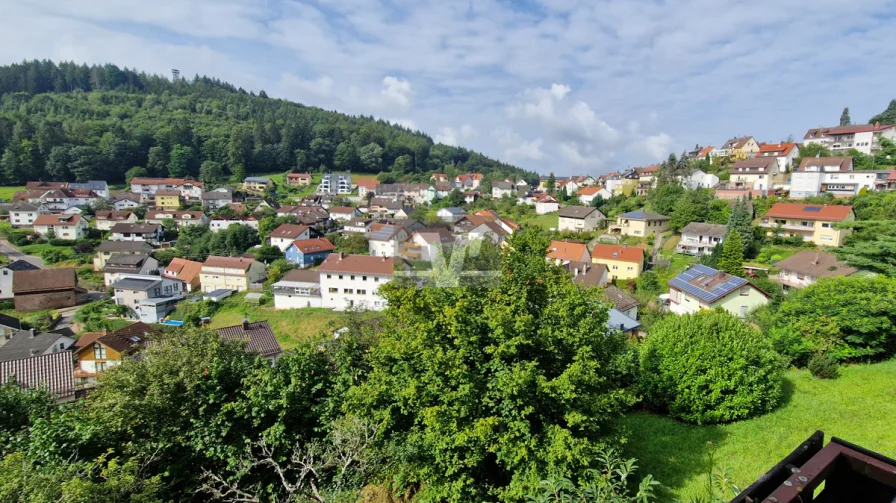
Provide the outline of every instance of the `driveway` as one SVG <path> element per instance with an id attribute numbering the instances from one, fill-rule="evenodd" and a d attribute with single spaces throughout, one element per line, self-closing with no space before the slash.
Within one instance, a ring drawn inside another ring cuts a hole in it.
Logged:
<path id="1" fill-rule="evenodd" d="M 5 239 L 0 239 L 0 254 L 4 254 L 8 257 L 10 262 L 18 260 L 23 260 L 43 269 L 44 265 L 43 259 L 39 257 L 31 255 L 26 255 L 22 253 Z"/>

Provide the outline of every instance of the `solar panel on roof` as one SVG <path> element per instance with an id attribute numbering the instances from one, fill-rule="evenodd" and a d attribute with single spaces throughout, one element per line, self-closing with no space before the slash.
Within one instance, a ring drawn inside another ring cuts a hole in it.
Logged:
<path id="1" fill-rule="evenodd" d="M 817 206 L 806 206 L 802 209 L 805 211 L 810 212 L 819 212 L 821 209 L 821 207 Z"/>

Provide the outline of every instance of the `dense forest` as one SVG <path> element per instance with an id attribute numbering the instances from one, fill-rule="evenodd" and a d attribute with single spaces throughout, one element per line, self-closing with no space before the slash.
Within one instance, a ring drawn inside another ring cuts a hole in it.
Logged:
<path id="1" fill-rule="evenodd" d="M 396 179 L 433 171 L 458 172 L 483 172 L 492 178 L 521 177 L 534 181 L 538 175 L 458 147 L 435 144 L 429 136 L 371 117 L 351 116 L 269 97 L 261 90 L 257 95 L 208 76 L 174 80 L 111 65 L 92 66 L 46 61 L 32 61 L 0 67 L 0 184 L 17 185 L 29 180 L 76 180 L 101 179 L 120 184 L 127 176 L 191 177 L 211 182 L 258 173 L 334 170 L 360 172 L 392 172 Z"/>

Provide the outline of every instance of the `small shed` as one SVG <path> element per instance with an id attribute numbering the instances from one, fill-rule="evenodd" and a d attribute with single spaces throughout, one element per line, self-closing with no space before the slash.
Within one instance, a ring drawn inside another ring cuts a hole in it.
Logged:
<path id="1" fill-rule="evenodd" d="M 253 292 L 245 295 L 244 301 L 247 303 L 256 305 L 260 304 L 263 294 L 261 293 Z"/>

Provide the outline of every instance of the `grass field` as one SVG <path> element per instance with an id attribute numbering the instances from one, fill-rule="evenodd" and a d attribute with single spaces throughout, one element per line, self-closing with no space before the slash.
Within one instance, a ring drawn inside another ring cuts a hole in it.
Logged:
<path id="1" fill-rule="evenodd" d="M 0 188 L 0 198 L 4 201 L 12 201 L 15 192 L 26 190 L 24 186 L 4 186 Z"/>
<path id="2" fill-rule="evenodd" d="M 896 456 L 896 430 L 893 419 L 896 415 L 896 359 L 878 364 L 841 367 L 841 377 L 836 380 L 816 380 L 806 371 L 790 371 L 786 376 L 783 403 L 776 411 L 758 418 L 725 425 L 709 426 L 686 425 L 663 416 L 641 413 L 628 414 L 620 423 L 628 432 L 627 454 L 638 459 L 639 475 L 651 474 L 663 484 L 665 493 L 661 500 L 685 499 L 699 495 L 706 482 L 708 455 L 711 449 L 715 449 L 715 466 L 730 468 L 735 483 L 744 488 L 788 454 L 817 430 L 824 430 L 827 441 L 833 435 L 891 457 Z"/>
<path id="3" fill-rule="evenodd" d="M 529 224 L 542 227 L 547 230 L 558 227 L 559 223 L 559 217 L 557 212 L 540 215 L 533 214 L 520 220 L 519 224 Z"/>

